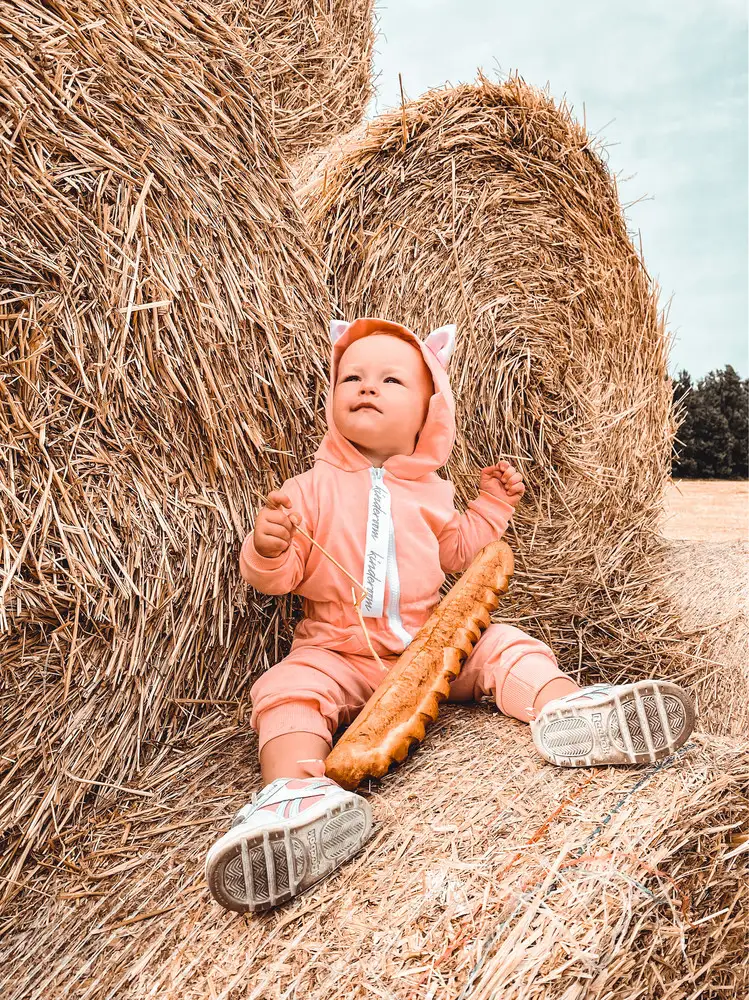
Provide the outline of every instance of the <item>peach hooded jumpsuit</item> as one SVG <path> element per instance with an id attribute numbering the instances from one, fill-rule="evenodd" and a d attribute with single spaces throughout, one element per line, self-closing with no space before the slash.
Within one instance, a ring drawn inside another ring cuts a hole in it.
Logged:
<path id="1" fill-rule="evenodd" d="M 351 324 L 334 324 L 330 386 L 326 408 L 328 430 L 314 456 L 314 468 L 285 481 L 281 487 L 302 519 L 301 526 L 370 592 L 361 607 L 372 644 L 388 670 L 438 604 L 446 573 L 463 572 L 485 545 L 505 534 L 514 508 L 503 500 L 480 493 L 461 516 L 454 507 L 454 485 L 435 472 L 446 464 L 455 441 L 454 401 L 447 373 L 437 355 L 446 335 L 443 328 L 422 341 L 403 326 L 377 319 L 360 319 Z M 242 577 L 261 593 L 279 595 L 291 592 L 302 596 L 304 617 L 296 628 L 289 655 L 264 673 L 251 687 L 251 726 L 259 735 L 259 751 L 272 738 L 296 731 L 318 734 L 332 747 L 335 732 L 355 718 L 385 675 L 371 654 L 352 604 L 352 582 L 298 531 L 287 551 L 274 559 L 258 555 L 250 532 L 241 547 L 240 566 Z M 377 469 L 337 430 L 331 410 L 339 359 L 347 347 L 361 336 L 390 331 L 411 340 L 420 350 L 436 387 L 413 455 L 394 455 Z M 451 701 L 474 701 L 491 694 L 502 713 L 527 722 L 535 699 L 548 683 L 563 676 L 551 647 L 510 624 L 489 624 L 451 687 Z M 322 773 L 322 764 L 309 764 L 310 774 Z"/>

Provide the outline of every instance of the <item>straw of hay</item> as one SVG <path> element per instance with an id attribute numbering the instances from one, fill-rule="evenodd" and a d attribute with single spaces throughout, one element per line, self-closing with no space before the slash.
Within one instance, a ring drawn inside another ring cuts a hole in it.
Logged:
<path id="1" fill-rule="evenodd" d="M 329 269 L 331 294 L 342 317 L 379 316 L 404 323 L 422 335 L 445 322 L 456 322 L 460 333 L 450 369 L 457 407 L 458 437 L 447 471 L 463 504 L 476 495 L 479 468 L 507 457 L 522 474 L 527 488 L 508 535 L 516 560 L 515 579 L 500 616 L 549 643 L 564 670 L 579 680 L 635 680 L 656 674 L 683 680 L 697 694 L 705 666 L 692 640 L 679 633 L 677 612 L 665 598 L 658 600 L 650 583 L 676 422 L 667 367 L 667 339 L 654 285 L 628 235 L 613 178 L 592 141 L 566 108 L 516 77 L 498 85 L 480 75 L 476 84 L 431 91 L 331 144 L 325 156 L 309 157 L 296 176 L 299 194 Z"/>
<path id="2" fill-rule="evenodd" d="M 374 0 L 336 0 L 332 3 L 315 0 L 223 0 L 215 7 L 243 40 L 247 48 L 247 57 L 259 79 L 268 112 L 284 156 L 291 159 L 303 156 L 360 123 L 373 92 L 371 68 L 375 35 Z"/>
<path id="3" fill-rule="evenodd" d="M 356 858 L 291 903 L 261 916 L 228 914 L 209 898 L 203 875 L 205 852 L 258 783 L 255 738 L 244 736 L 249 705 L 244 703 L 195 722 L 185 738 L 155 752 L 128 792 L 112 792 L 78 832 L 55 838 L 51 868 L 36 868 L 8 916 L 0 985 L 7 1000 L 141 998 L 274 1000 L 295 995 L 319 1000 L 445 997 L 476 1000 L 573 1000 L 584 997 L 677 999 L 744 995 L 747 983 L 749 788 L 749 748 L 726 738 L 696 737 L 674 757 L 648 768 L 555 769 L 536 755 L 527 726 L 499 715 L 492 706 L 447 706 L 420 749 L 383 781 L 364 788 L 375 815 L 375 835 Z"/>
<path id="4" fill-rule="evenodd" d="M 311 426 L 323 431 L 316 392 L 325 381 L 327 295 L 321 271 L 240 44 L 209 4 L 96 0 L 53 7 L 35 0 L 4 15 L 1 43 L 4 115 L 0 186 L 0 364 L 1 710 L 0 830 L 4 835 L 0 897 L 15 891 L 24 857 L 50 833 L 70 827 L 82 796 L 124 784 L 154 744 L 177 733 L 199 704 L 234 698 L 248 686 L 251 672 L 273 663 L 289 633 L 289 603 L 251 593 L 238 575 L 238 547 L 268 489 L 305 467 Z"/>

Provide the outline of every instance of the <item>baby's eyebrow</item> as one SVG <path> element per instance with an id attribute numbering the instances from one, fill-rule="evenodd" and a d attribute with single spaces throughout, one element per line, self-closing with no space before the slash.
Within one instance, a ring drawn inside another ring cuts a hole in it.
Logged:
<path id="1" fill-rule="evenodd" d="M 398 368 L 397 366 L 390 365 L 381 370 L 380 374 L 384 375 L 391 374 L 396 374 L 403 375 L 403 369 Z M 356 374 L 361 372 L 362 368 L 361 364 L 353 364 L 355 365 L 345 367 L 342 371 L 346 374 Z"/>

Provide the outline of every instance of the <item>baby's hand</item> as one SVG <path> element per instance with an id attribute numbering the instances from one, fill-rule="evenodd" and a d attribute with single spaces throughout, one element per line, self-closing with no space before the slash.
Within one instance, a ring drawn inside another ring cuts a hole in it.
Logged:
<path id="1" fill-rule="evenodd" d="M 254 546 L 259 555 L 266 558 L 274 558 L 286 552 L 290 545 L 297 526 L 301 521 L 300 514 L 293 511 L 287 512 L 283 508 L 291 508 L 291 501 L 288 496 L 280 491 L 273 491 L 268 495 L 266 506 L 258 513 L 253 530 Z"/>
<path id="2" fill-rule="evenodd" d="M 497 465 L 481 469 L 480 489 L 485 491 L 515 507 L 526 490 L 521 475 L 508 461 L 500 461 Z"/>

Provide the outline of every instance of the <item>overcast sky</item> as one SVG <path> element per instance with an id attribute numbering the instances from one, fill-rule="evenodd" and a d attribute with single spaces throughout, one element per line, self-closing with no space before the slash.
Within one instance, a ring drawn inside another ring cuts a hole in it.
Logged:
<path id="1" fill-rule="evenodd" d="M 669 327 L 674 336 L 669 365 L 672 376 L 685 367 L 695 379 L 731 363 L 743 378 L 749 376 L 747 283 L 747 18 L 744 0 L 630 0 L 614 5 L 595 0 L 523 0 L 378 0 L 379 33 L 376 49 L 377 92 L 368 116 L 400 104 L 398 73 L 402 73 L 406 98 L 416 98 L 430 87 L 474 81 L 478 66 L 492 79 L 504 79 L 516 69 L 528 83 L 549 88 L 553 98 L 566 98 L 581 121 L 584 103 L 588 130 L 604 140 L 610 169 L 617 175 L 622 203 L 640 201 L 625 210 L 630 230 L 640 232 L 646 265 L 661 287 L 661 304 L 669 303 Z"/>

